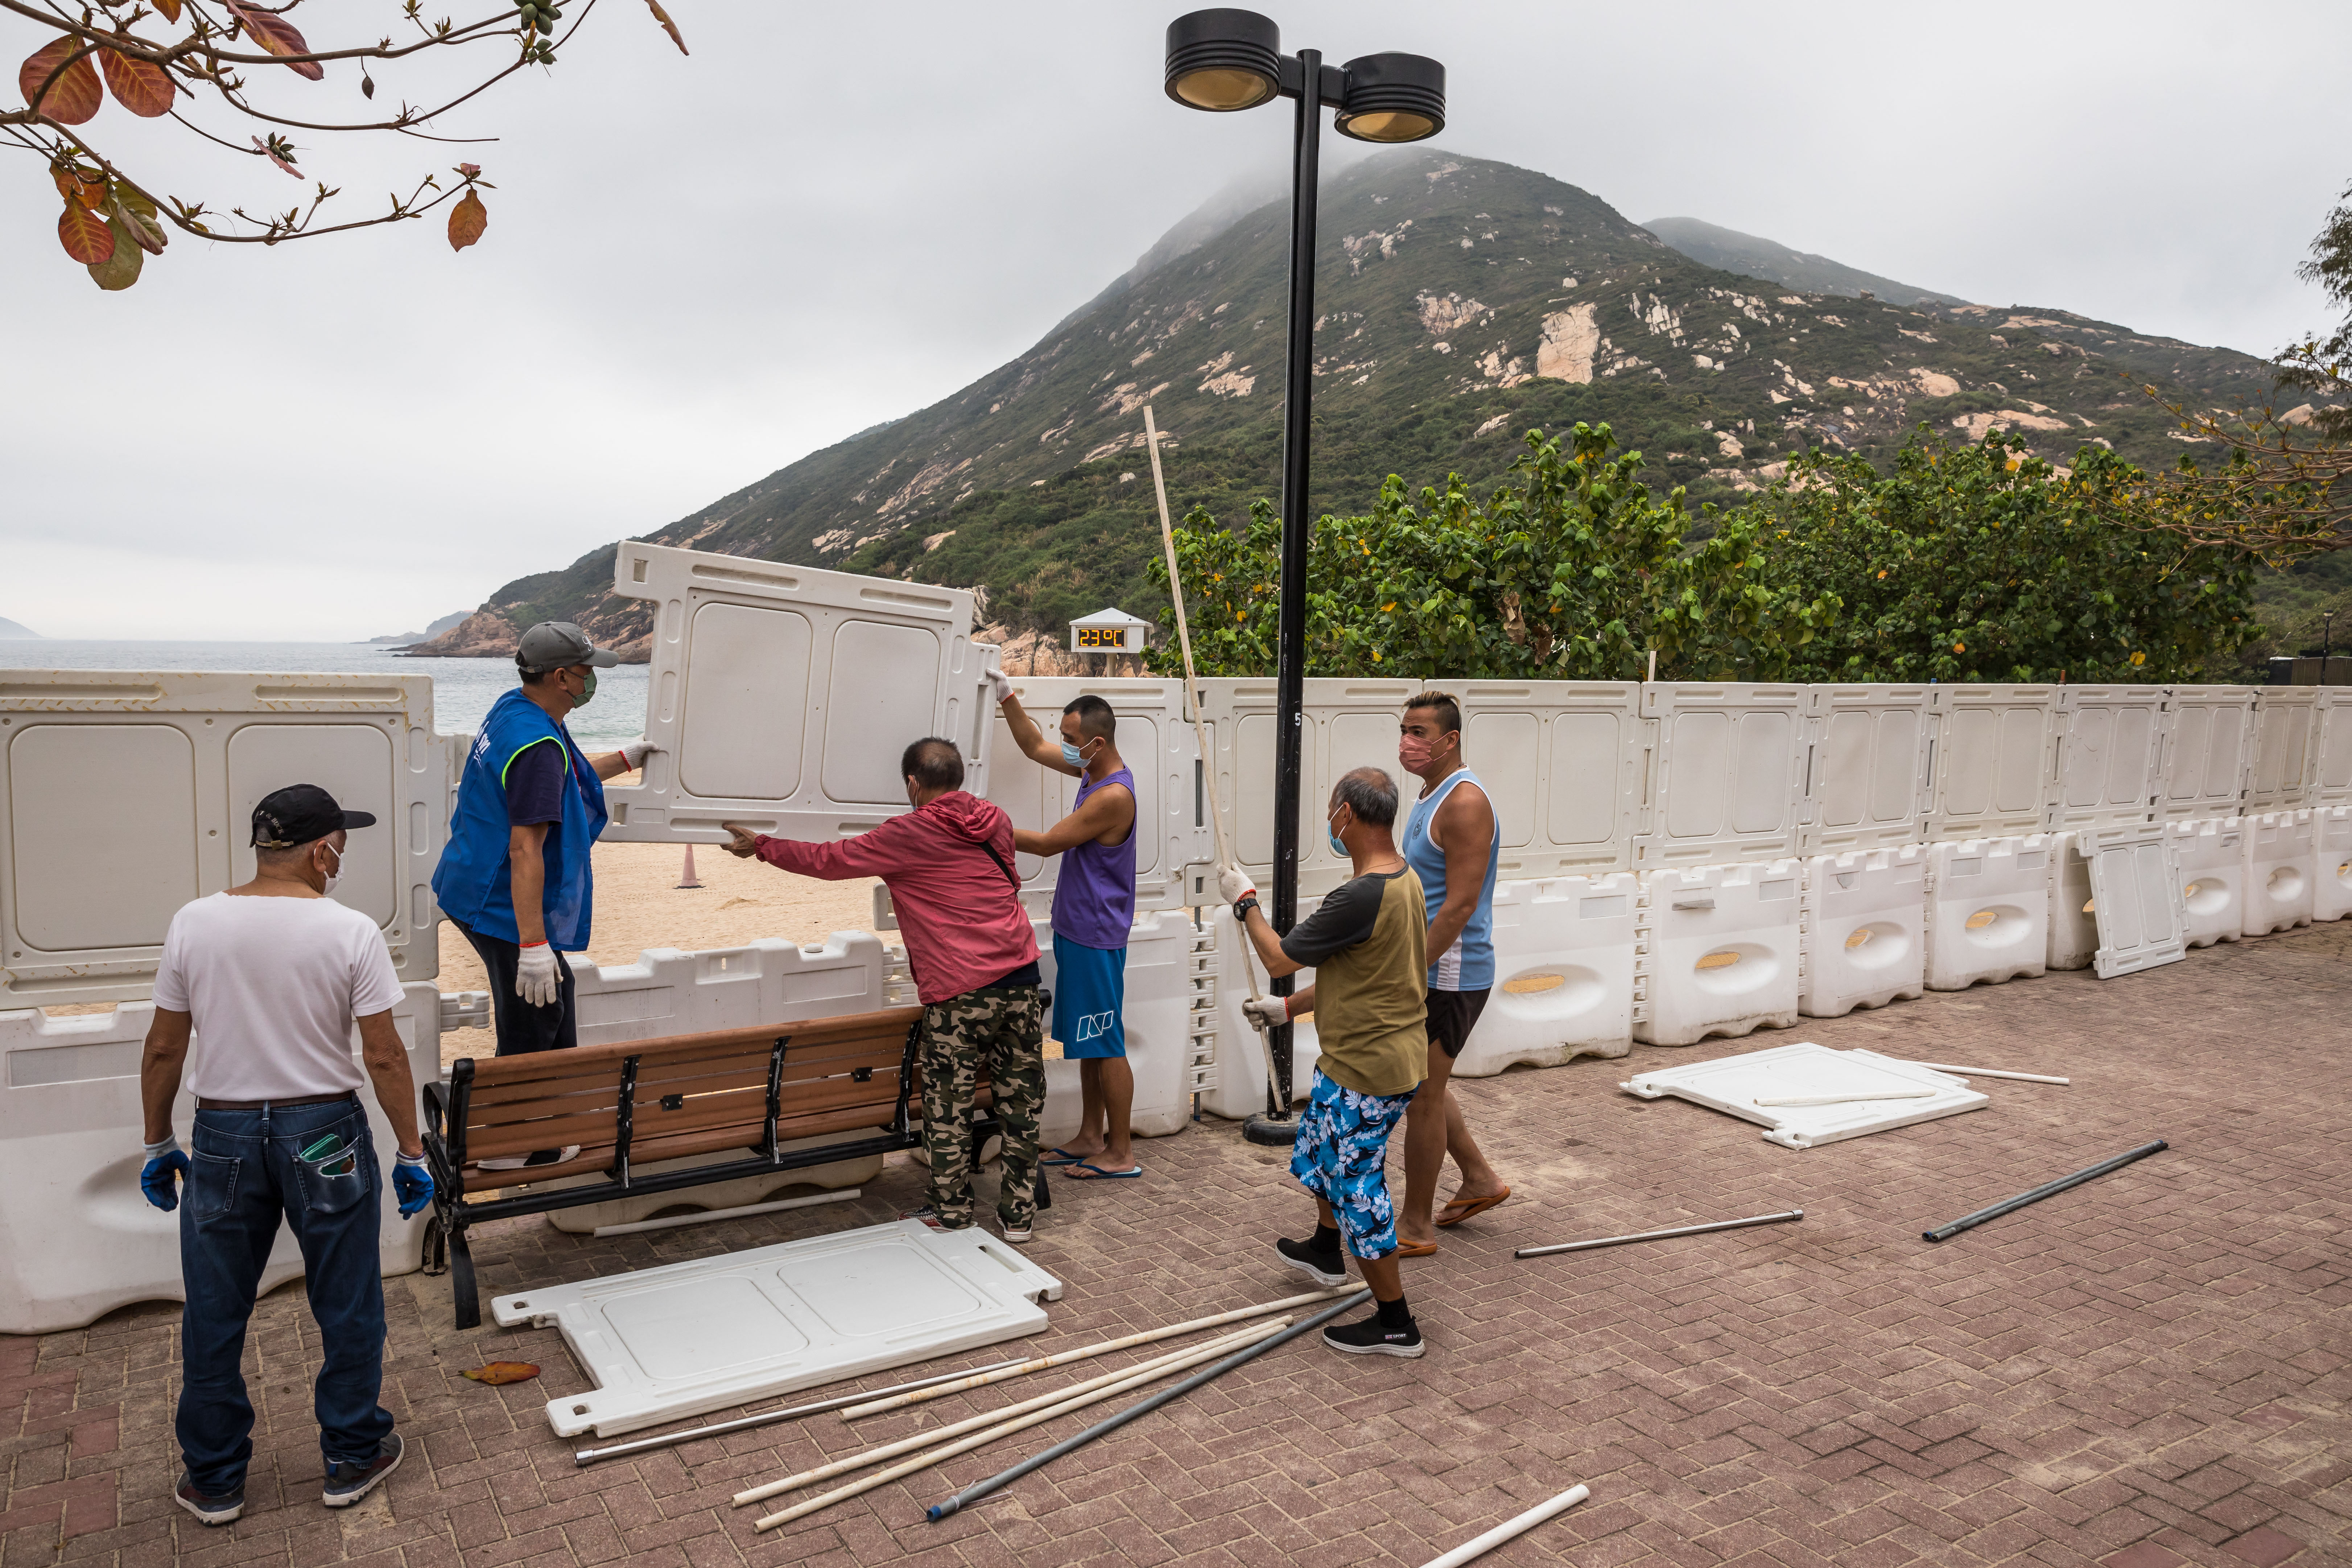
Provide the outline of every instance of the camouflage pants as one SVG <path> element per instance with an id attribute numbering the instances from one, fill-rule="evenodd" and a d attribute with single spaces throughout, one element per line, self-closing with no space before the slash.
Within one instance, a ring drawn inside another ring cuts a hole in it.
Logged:
<path id="1" fill-rule="evenodd" d="M 992 1084 L 995 1116 L 1003 1129 L 999 1219 L 1016 1229 L 1033 1225 L 1039 1152 L 1038 1128 L 1045 1093 L 1041 992 L 1032 988 L 970 993 L 925 1007 L 920 1060 L 926 1148 L 929 1167 L 929 1200 L 943 1226 L 959 1229 L 974 1223 L 971 1175 L 973 1137 L 969 1120 L 982 1076 Z"/>

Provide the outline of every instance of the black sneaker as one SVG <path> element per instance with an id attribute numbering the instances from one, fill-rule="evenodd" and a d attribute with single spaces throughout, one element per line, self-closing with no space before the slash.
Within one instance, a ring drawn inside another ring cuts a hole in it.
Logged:
<path id="1" fill-rule="evenodd" d="M 325 1506 L 336 1508 L 351 1506 L 362 1499 L 398 1468 L 405 1449 L 403 1438 L 395 1434 L 386 1436 L 373 1458 L 365 1462 L 338 1462 L 328 1467 L 322 1498 Z"/>
<path id="2" fill-rule="evenodd" d="M 1333 1287 L 1346 1284 L 1349 1280 L 1344 1255 L 1336 1250 L 1327 1253 L 1315 1250 L 1309 1243 L 1279 1237 L 1276 1244 L 1276 1250 L 1285 1261 L 1319 1285 Z"/>
<path id="3" fill-rule="evenodd" d="M 173 1500 L 207 1526 L 226 1525 L 241 1517 L 244 1502 L 242 1489 L 223 1496 L 208 1496 L 200 1492 L 194 1484 L 189 1472 L 184 1469 L 179 1475 Z"/>
<path id="4" fill-rule="evenodd" d="M 1426 1347 L 1415 1323 L 1409 1319 L 1402 1331 L 1384 1328 L 1376 1310 L 1373 1316 L 1354 1323 L 1327 1327 L 1322 1339 L 1329 1347 L 1347 1353 L 1386 1355 L 1415 1359 L 1424 1355 Z"/>

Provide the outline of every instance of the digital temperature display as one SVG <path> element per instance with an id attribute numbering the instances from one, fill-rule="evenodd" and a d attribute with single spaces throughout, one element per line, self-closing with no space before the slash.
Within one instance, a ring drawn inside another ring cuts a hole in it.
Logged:
<path id="1" fill-rule="evenodd" d="M 1076 648 L 1079 650 L 1107 650 L 1126 651 L 1128 640 L 1128 629 L 1123 627 L 1074 627 Z"/>

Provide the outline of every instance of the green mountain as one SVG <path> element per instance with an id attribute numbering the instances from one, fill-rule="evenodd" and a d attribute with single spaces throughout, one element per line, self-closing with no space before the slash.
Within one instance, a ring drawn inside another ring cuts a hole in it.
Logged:
<path id="1" fill-rule="evenodd" d="M 1777 242 L 1685 216 L 1653 219 L 1645 226 L 1671 247 L 1706 266 L 1772 281 L 1801 291 L 1855 298 L 1866 294 L 1889 302 L 1934 305 L 1964 305 L 1968 301 L 1852 268 L 1828 258 L 1797 251 Z"/>
<path id="2" fill-rule="evenodd" d="M 1527 429 L 1607 420 L 1661 484 L 1686 486 L 1694 501 L 1736 502 L 1793 452 L 1818 444 L 1884 458 L 1918 421 L 1973 438 L 1991 426 L 2021 431 L 2055 461 L 2096 440 L 2152 466 L 2177 459 L 2170 419 L 2138 390 L 2149 379 L 2202 405 L 2234 405 L 2268 386 L 2266 365 L 2251 356 L 2142 335 L 2059 310 L 1852 299 L 1763 281 L 1688 258 L 1584 190 L 1526 169 L 1421 149 L 1369 158 L 1327 181 L 1321 204 L 1313 502 L 1318 513 L 1364 510 L 1391 472 L 1420 486 L 1456 470 L 1482 485 L 1503 477 Z M 1178 226 L 1134 268 L 1021 356 L 940 402 L 817 452 L 645 537 L 656 542 L 981 588 L 992 619 L 1009 631 L 1050 628 L 1112 603 L 1164 619 L 1144 568 L 1159 547 L 1140 410 L 1150 402 L 1163 433 L 1171 504 L 1242 519 L 1251 499 L 1278 491 L 1287 202 L 1250 205 L 1229 195 Z M 627 646 L 646 635 L 651 606 L 610 596 L 610 545 L 562 568 L 507 584 L 486 605 L 485 636 L 544 618 L 574 618 L 602 639 Z"/>

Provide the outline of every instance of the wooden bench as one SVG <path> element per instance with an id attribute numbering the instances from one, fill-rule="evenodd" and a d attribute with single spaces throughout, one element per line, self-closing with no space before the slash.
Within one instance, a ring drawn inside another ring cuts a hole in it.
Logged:
<path id="1" fill-rule="evenodd" d="M 922 1008 L 905 1006 L 864 1014 L 501 1058 L 459 1058 L 445 1082 L 425 1084 L 423 1139 L 436 1188 L 425 1269 L 451 1273 L 457 1328 L 478 1327 L 480 1312 L 467 1230 L 474 1223 L 783 1172 L 916 1147 L 921 1142 L 917 1058 Z M 559 1163 L 484 1172 L 478 1162 L 578 1144 L 578 1155 Z M 985 1109 L 975 1108 L 973 1153 L 1000 1128 Z M 641 1166 L 703 1155 L 710 1163 L 647 1173 Z M 604 1179 L 551 1188 L 550 1181 L 596 1173 Z M 799 1148 L 784 1144 L 855 1134 Z M 1049 1203 L 1040 1171 L 1038 1206 Z"/>

